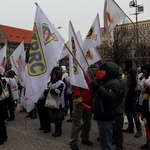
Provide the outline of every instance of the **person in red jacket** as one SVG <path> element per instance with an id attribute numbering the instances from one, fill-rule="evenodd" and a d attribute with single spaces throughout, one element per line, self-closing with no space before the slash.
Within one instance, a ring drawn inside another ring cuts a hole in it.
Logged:
<path id="1" fill-rule="evenodd" d="M 78 146 L 77 145 L 78 140 L 78 136 L 81 129 L 81 133 L 82 143 L 88 145 L 88 146 L 92 146 L 93 144 L 89 139 L 89 132 L 91 128 L 91 124 L 92 114 L 91 108 L 93 99 L 93 93 L 92 89 L 90 85 L 90 79 L 86 76 L 85 75 L 85 79 L 88 85 L 89 89 L 85 89 L 75 86 L 73 88 L 73 93 L 75 98 L 73 102 L 74 102 L 73 113 L 71 120 L 72 119 L 73 126 L 72 127 L 71 133 L 70 146 L 72 150 L 79 150 Z M 81 119 L 83 123 L 82 126 L 81 128 Z"/>

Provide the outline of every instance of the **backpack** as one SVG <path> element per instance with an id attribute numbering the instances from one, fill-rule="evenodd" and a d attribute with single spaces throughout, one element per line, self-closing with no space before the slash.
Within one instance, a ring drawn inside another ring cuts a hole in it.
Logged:
<path id="1" fill-rule="evenodd" d="M 4 85 L 0 79 L 0 83 L 2 86 L 2 94 L 0 96 L 0 101 L 7 99 L 9 96 L 9 91 L 6 83 L 4 87 Z"/>

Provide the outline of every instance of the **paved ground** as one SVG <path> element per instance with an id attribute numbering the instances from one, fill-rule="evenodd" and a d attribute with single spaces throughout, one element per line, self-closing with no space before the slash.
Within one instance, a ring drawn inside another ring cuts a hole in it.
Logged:
<path id="1" fill-rule="evenodd" d="M 25 112 L 21 113 L 20 112 L 16 112 L 16 117 L 14 121 L 8 122 L 7 121 L 8 138 L 7 142 L 6 142 L 2 145 L 0 145 L 0 150 L 46 150 L 50 149 L 55 150 L 70 150 L 68 143 L 69 143 L 70 131 L 71 127 L 71 123 L 66 122 L 66 120 L 64 120 L 63 127 L 63 132 L 61 137 L 57 137 L 57 138 L 52 137 L 52 133 L 54 132 L 54 125 L 53 123 L 51 127 L 52 129 L 51 133 L 42 133 L 42 131 L 39 131 L 39 120 L 37 119 L 32 120 L 29 118 L 25 118 L 26 114 Z M 145 132 L 143 128 L 144 135 L 142 137 L 138 138 L 133 138 L 134 134 L 130 134 L 124 133 L 124 142 L 125 150 L 139 150 L 140 145 L 145 144 Z M 78 147 L 79 145 L 80 150 L 101 150 L 101 149 L 97 140 L 97 125 L 95 121 L 92 121 L 92 128 L 90 134 L 90 140 L 95 144 L 91 147 L 82 144 L 81 142 L 81 138 L 79 136 L 79 142 Z M 124 129 L 127 125 L 128 124 L 124 124 Z M 68 116 L 65 118 L 68 119 Z"/>

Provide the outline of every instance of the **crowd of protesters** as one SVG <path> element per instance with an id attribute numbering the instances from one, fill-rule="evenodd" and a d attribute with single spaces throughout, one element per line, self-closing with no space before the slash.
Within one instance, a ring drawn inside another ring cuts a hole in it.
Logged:
<path id="1" fill-rule="evenodd" d="M 47 84 L 47 87 L 35 105 L 34 109 L 27 113 L 27 117 L 33 119 L 38 118 L 40 123 L 39 130 L 42 130 L 44 134 L 51 132 L 51 124 L 55 123 L 55 130 L 52 135 L 54 137 L 59 137 L 63 134 L 62 127 L 66 115 L 69 115 L 69 119 L 65 121 L 72 123 L 72 127 L 70 131 L 70 140 L 67 142 L 72 150 L 79 150 L 78 143 L 78 136 L 81 131 L 81 135 L 82 143 L 91 147 L 93 144 L 90 138 L 91 123 L 92 119 L 96 120 L 98 128 L 97 139 L 100 143 L 102 150 L 124 150 L 124 143 L 123 132 L 134 133 L 134 137 L 139 139 L 143 134 L 143 130 L 141 125 L 141 121 L 144 121 L 145 127 L 147 142 L 139 148 L 150 150 L 150 101 L 149 103 L 150 95 L 150 64 L 146 64 L 137 69 L 134 68 L 132 60 L 127 59 L 122 66 L 120 66 L 113 62 L 107 62 L 101 65 L 95 64 L 91 65 L 84 76 L 86 82 L 88 86 L 88 89 L 84 89 L 80 87 L 71 85 L 70 80 L 69 70 L 66 69 L 66 66 L 58 66 L 54 67 L 50 75 L 50 79 Z M 7 141 L 8 137 L 6 127 L 6 121 L 15 121 L 15 109 L 19 108 L 21 112 L 26 110 L 21 108 L 20 97 L 21 90 L 19 90 L 19 84 L 14 72 L 13 70 L 8 70 L 5 74 L 0 66 L 0 96 L 2 93 L 3 87 L 7 84 L 9 91 L 9 96 L 6 100 L 0 101 L 0 145 Z M 56 104 L 57 108 L 49 108 L 45 106 L 45 103 L 47 98 L 48 92 L 55 97 L 57 102 Z M 123 130 L 124 116 L 126 116 L 128 121 L 128 127 Z"/>

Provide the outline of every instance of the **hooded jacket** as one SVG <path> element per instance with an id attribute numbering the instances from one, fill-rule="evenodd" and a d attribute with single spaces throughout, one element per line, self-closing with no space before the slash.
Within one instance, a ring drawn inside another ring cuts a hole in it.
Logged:
<path id="1" fill-rule="evenodd" d="M 137 72 L 132 66 L 132 60 L 128 59 L 125 61 L 125 64 L 126 72 L 124 77 L 126 85 L 126 97 L 128 97 L 137 96 L 138 84 L 138 76 Z"/>
<path id="2" fill-rule="evenodd" d="M 101 84 L 98 84 L 96 88 L 95 90 L 94 88 L 95 93 L 94 94 L 93 108 L 94 118 L 95 120 L 106 121 L 110 121 L 115 119 L 116 115 L 117 101 L 119 94 L 120 88 L 120 84 L 118 80 L 119 69 L 118 65 L 112 62 L 107 62 L 107 63 L 103 65 L 101 69 L 105 70 L 106 71 L 106 75 L 105 76 L 101 82 Z M 93 87 L 92 83 L 91 86 Z"/>

